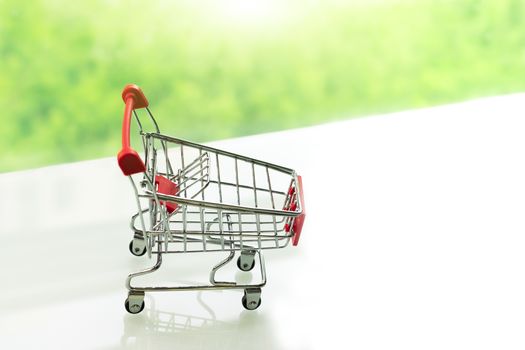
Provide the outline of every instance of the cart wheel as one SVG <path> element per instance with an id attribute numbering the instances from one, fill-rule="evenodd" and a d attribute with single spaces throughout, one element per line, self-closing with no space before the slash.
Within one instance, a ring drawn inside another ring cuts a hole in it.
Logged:
<path id="1" fill-rule="evenodd" d="M 138 303 L 134 303 L 130 305 L 129 299 L 126 299 L 125 304 L 125 310 L 132 314 L 137 314 L 143 311 L 145 306 L 145 302 L 143 300 L 139 305 Z"/>
<path id="2" fill-rule="evenodd" d="M 245 262 L 241 265 L 241 256 L 239 256 L 237 260 L 237 265 L 240 270 L 245 271 L 250 271 L 254 268 L 255 264 L 255 260 L 252 260 L 251 265 Z"/>
<path id="3" fill-rule="evenodd" d="M 144 249 L 137 248 L 133 249 L 133 239 L 129 244 L 129 250 L 133 255 L 138 256 L 143 256 L 146 252 L 146 247 L 142 248 Z"/>
<path id="4" fill-rule="evenodd" d="M 250 289 L 245 289 L 243 298 L 242 299 L 242 304 L 246 310 L 254 310 L 258 308 L 261 304 L 261 289 L 259 288 L 248 288 Z"/>
<path id="5" fill-rule="evenodd" d="M 249 271 L 253 269 L 255 265 L 255 257 L 256 251 L 254 250 L 242 250 L 240 256 L 238 257 L 237 264 L 238 268 L 243 271 Z"/>

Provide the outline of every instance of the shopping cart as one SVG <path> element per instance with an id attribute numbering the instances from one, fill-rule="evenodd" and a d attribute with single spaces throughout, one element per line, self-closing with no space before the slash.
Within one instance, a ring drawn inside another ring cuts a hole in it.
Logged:
<path id="1" fill-rule="evenodd" d="M 122 94 L 125 105 L 122 133 L 122 148 L 117 157 L 119 166 L 132 184 L 138 210 L 131 218 L 132 240 L 129 245 L 130 252 L 137 256 L 156 256 L 156 263 L 150 268 L 130 274 L 125 282 L 129 293 L 125 303 L 126 311 L 134 314 L 143 311 L 145 292 L 225 289 L 244 289 L 242 305 L 251 311 L 261 304 L 261 289 L 266 283 L 265 263 L 261 250 L 283 248 L 291 241 L 294 246 L 298 244 L 305 216 L 302 180 L 294 170 L 240 155 L 161 134 L 157 123 L 148 106 L 148 101 L 137 85 L 126 85 Z M 187 253 L 191 252 L 228 252 L 228 256 L 212 268 L 209 277 L 209 284 L 173 286 L 132 286 L 132 279 L 158 270 L 162 263 L 162 255 L 166 253 Z M 216 272 L 234 259 L 238 252 L 237 267 L 243 271 L 251 271 L 258 261 L 261 277 L 259 282 L 247 284 L 230 281 L 217 281 Z M 145 162 L 130 145 L 131 116 L 135 117 L 143 145 Z M 150 122 L 153 132 L 145 132 L 145 118 Z"/>

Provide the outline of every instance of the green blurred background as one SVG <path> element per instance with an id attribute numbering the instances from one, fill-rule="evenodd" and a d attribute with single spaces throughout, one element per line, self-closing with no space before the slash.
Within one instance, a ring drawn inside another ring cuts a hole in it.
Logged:
<path id="1" fill-rule="evenodd" d="M 3 110 L 0 131 L 0 172 L 113 155 L 119 150 L 122 108 L 121 91 L 125 83 L 136 83 L 144 89 L 163 132 L 198 141 L 204 141 L 303 126 L 369 114 L 413 108 L 525 90 L 525 0 L 468 0 L 446 1 L 429 0 L 337 1 L 243 0 L 169 1 L 97 0 L 91 1 L 41 0 L 32 1 L 0 0 L 0 104 Z"/>

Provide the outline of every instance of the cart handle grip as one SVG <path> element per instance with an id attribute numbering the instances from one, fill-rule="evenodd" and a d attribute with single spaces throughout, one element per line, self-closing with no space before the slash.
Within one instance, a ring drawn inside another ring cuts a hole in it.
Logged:
<path id="1" fill-rule="evenodd" d="M 137 85 L 129 84 L 124 87 L 122 94 L 122 98 L 125 104 L 124 114 L 122 128 L 122 148 L 117 156 L 119 166 L 124 174 L 128 176 L 138 173 L 145 172 L 146 170 L 145 164 L 137 152 L 131 148 L 130 141 L 130 131 L 131 117 L 133 110 L 147 107 L 149 104 L 141 89 Z"/>

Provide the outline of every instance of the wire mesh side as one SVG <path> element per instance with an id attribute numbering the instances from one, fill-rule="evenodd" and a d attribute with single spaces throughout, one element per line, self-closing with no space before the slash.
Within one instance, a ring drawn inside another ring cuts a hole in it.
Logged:
<path id="1" fill-rule="evenodd" d="M 142 133 L 146 149 L 147 171 L 141 186 L 148 191 L 142 198 L 148 200 L 149 228 L 146 233 L 152 253 L 160 242 L 164 252 L 186 252 L 219 251 L 254 249 L 273 249 L 286 247 L 292 235 L 286 228 L 293 221 L 293 217 L 278 215 L 292 200 L 289 190 L 296 180 L 293 170 L 250 158 L 156 133 Z M 180 199 L 175 211 L 168 213 L 162 200 L 158 201 L 154 180 L 157 175 L 163 176 L 177 184 L 179 189 L 176 197 Z M 214 204 L 213 208 L 202 205 L 191 205 L 183 203 L 182 199 L 192 199 Z M 265 209 L 264 213 L 257 211 L 237 211 L 229 209 L 228 205 L 248 208 Z"/>

